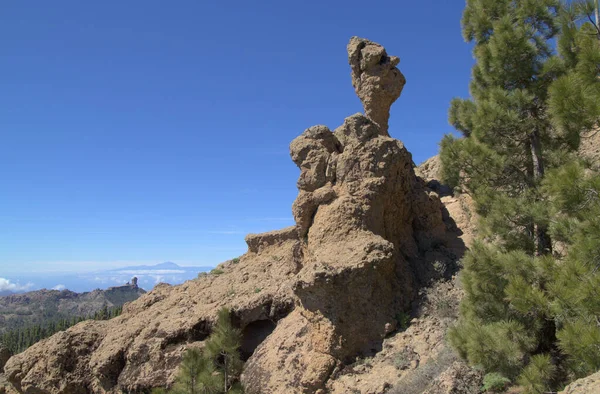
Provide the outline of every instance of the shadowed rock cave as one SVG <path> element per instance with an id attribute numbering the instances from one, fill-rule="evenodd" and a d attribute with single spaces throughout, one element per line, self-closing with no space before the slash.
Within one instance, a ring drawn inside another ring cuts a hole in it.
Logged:
<path id="1" fill-rule="evenodd" d="M 276 323 L 270 320 L 257 320 L 247 325 L 242 331 L 242 341 L 240 349 L 241 356 L 243 361 L 247 361 L 252 355 L 257 348 L 276 328 Z"/>

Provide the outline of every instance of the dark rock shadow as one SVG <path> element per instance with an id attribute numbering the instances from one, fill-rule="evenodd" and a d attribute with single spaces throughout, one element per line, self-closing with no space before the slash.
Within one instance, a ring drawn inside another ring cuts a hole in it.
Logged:
<path id="1" fill-rule="evenodd" d="M 240 350 L 241 357 L 243 361 L 247 361 L 258 347 L 276 328 L 276 323 L 270 320 L 257 320 L 247 325 L 242 331 L 242 340 Z"/>

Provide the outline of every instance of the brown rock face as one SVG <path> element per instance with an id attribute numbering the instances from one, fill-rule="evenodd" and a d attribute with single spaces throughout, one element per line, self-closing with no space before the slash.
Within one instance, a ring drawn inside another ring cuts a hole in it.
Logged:
<path id="1" fill-rule="evenodd" d="M 242 378 L 247 393 L 315 393 L 325 389 L 341 368 L 358 356 L 372 355 L 380 350 L 384 337 L 394 331 L 396 314 L 407 309 L 432 270 L 433 261 L 453 253 L 445 247 L 449 238 L 440 200 L 413 171 L 412 158 L 401 142 L 388 137 L 387 126 L 390 106 L 399 95 L 406 80 L 397 69 L 398 59 L 387 55 L 381 46 L 364 39 L 352 38 L 348 48 L 354 86 L 365 107 L 366 115 L 354 114 L 332 133 L 326 126 L 311 126 L 290 144 L 291 158 L 300 167 L 299 194 L 291 207 L 297 226 L 277 231 L 247 236 L 248 251 L 244 256 L 221 265 L 219 274 L 205 275 L 179 286 L 162 285 L 125 307 L 122 315 L 110 321 L 82 323 L 37 344 L 8 362 L 6 369 L 8 379 L 22 392 L 60 393 L 140 391 L 172 383 L 182 352 L 192 346 L 200 346 L 209 334 L 219 308 L 227 305 L 244 335 L 242 354 L 247 361 Z"/>
<path id="2" fill-rule="evenodd" d="M 477 225 L 478 217 L 475 207 L 475 203 L 469 194 L 454 193 L 451 188 L 441 183 L 441 165 L 439 156 L 435 155 L 415 168 L 415 173 L 425 181 L 427 188 L 437 193 L 440 197 L 441 201 L 444 206 L 444 220 L 452 219 L 451 227 L 456 231 L 460 233 L 459 239 L 455 239 L 453 243 L 458 242 L 458 249 L 471 246 L 477 233 Z"/>
<path id="3" fill-rule="evenodd" d="M 558 394 L 583 394 L 600 393 L 600 372 L 596 372 L 596 373 L 581 379 L 577 380 L 569 385 L 562 391 Z"/>
<path id="4" fill-rule="evenodd" d="M 402 73 L 396 68 L 400 61 L 398 57 L 387 55 L 385 48 L 378 44 L 362 38 L 352 37 L 348 46 L 348 53 L 349 61 L 352 71 L 352 83 L 358 96 L 362 101 L 366 116 L 378 125 L 380 134 L 387 135 L 390 108 L 400 95 L 405 84 L 406 80 Z"/>
<path id="5" fill-rule="evenodd" d="M 387 56 L 382 46 L 363 39 L 352 38 L 348 48 L 354 86 L 365 107 L 366 115 L 356 114 L 348 118 L 333 132 L 323 125 L 310 127 L 290 144 L 291 157 L 301 170 L 298 182 L 299 194 L 292 207 L 303 257 L 293 288 L 297 301 L 296 310 L 282 322 L 249 359 L 243 380 L 248 393 L 314 392 L 322 387 L 334 371 L 355 358 L 376 353 L 381 347 L 382 340 L 395 323 L 394 314 L 407 308 L 414 296 L 418 282 L 414 266 L 423 263 L 422 252 L 437 242 L 443 242 L 445 234 L 441 203 L 435 194 L 427 192 L 423 181 L 416 177 L 412 167 L 412 158 L 401 142 L 388 137 L 387 126 L 390 106 L 399 96 L 405 81 L 397 68 L 398 58 Z M 283 365 L 296 365 L 283 373 L 277 372 Z"/>

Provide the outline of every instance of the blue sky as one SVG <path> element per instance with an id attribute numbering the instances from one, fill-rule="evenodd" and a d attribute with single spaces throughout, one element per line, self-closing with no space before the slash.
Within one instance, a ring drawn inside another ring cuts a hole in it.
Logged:
<path id="1" fill-rule="evenodd" d="M 132 1 L 5 3 L 0 18 L 2 49 L 0 72 L 0 277 L 9 277 L 11 273 L 67 272 L 117 268 L 126 265 L 173 261 L 181 265 L 213 265 L 246 252 L 243 235 L 292 225 L 291 206 L 297 192 L 295 184 L 299 172 L 288 156 L 288 143 L 308 127 L 320 123 L 335 129 L 346 117 L 363 109 L 351 86 L 345 47 L 350 37 L 357 34 L 380 43 L 402 60 L 399 67 L 409 81 L 391 113 L 390 134 L 404 142 L 418 163 L 435 154 L 442 134 L 452 131 L 446 120 L 449 101 L 456 96 L 467 96 L 472 56 L 460 33 L 462 0 L 381 1 L 369 6 L 357 1 L 175 1 Z"/>

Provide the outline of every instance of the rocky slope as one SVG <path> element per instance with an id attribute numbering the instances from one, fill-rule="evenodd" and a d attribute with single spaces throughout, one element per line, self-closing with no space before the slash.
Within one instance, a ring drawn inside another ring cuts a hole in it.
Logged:
<path id="1" fill-rule="evenodd" d="M 325 126 L 311 126 L 290 144 L 291 158 L 300 167 L 299 193 L 292 207 L 296 225 L 282 230 L 247 236 L 248 252 L 240 258 L 220 265 L 219 270 L 178 286 L 161 285 L 125 307 L 122 315 L 110 321 L 84 322 L 35 345 L 22 354 L 12 357 L 5 366 L 6 376 L 17 391 L 31 393 L 98 393 L 139 392 L 171 383 L 184 350 L 193 346 L 202 347 L 221 306 L 230 307 L 235 324 L 243 330 L 242 354 L 247 361 L 242 378 L 247 393 L 310 393 L 339 392 L 381 393 L 391 390 L 394 385 L 408 385 L 406 371 L 417 370 L 430 359 L 435 364 L 443 353 L 444 318 L 426 319 L 428 295 L 420 289 L 438 279 L 445 294 L 457 293 L 452 278 L 465 245 L 452 214 L 444 207 L 437 193 L 414 173 L 411 156 L 401 142 L 388 135 L 389 106 L 399 97 L 406 80 L 396 67 L 400 61 L 378 44 L 354 36 L 347 47 L 353 85 L 366 113 L 351 115 L 333 133 Z M 457 380 L 453 376 L 468 373 L 448 355 L 443 367 L 427 383 L 443 389 Z M 401 350 L 403 357 L 389 370 L 390 356 Z M 356 365 L 356 360 L 375 359 L 373 368 Z M 417 317 L 406 331 L 404 316 L 413 313 Z M 388 380 L 369 372 L 375 370 L 391 374 Z"/>
<path id="2" fill-rule="evenodd" d="M 473 199 L 467 194 L 455 192 L 441 182 L 441 163 L 439 157 L 436 155 L 423 162 L 415 169 L 415 173 L 420 177 L 426 181 L 426 186 L 437 193 L 446 210 L 457 226 L 454 230 L 460 234 L 460 240 L 468 246 L 473 242 L 477 232 L 477 216 Z"/>
<path id="3" fill-rule="evenodd" d="M 135 285 L 117 286 L 104 290 L 95 290 L 91 292 L 77 293 L 67 290 L 60 291 L 56 290 L 41 290 L 0 297 L 0 334 L 6 330 L 26 326 L 33 323 L 42 323 L 48 320 L 77 316 L 86 316 L 99 310 L 105 306 L 109 307 L 120 306 L 127 302 L 135 300 L 147 292 Z"/>

